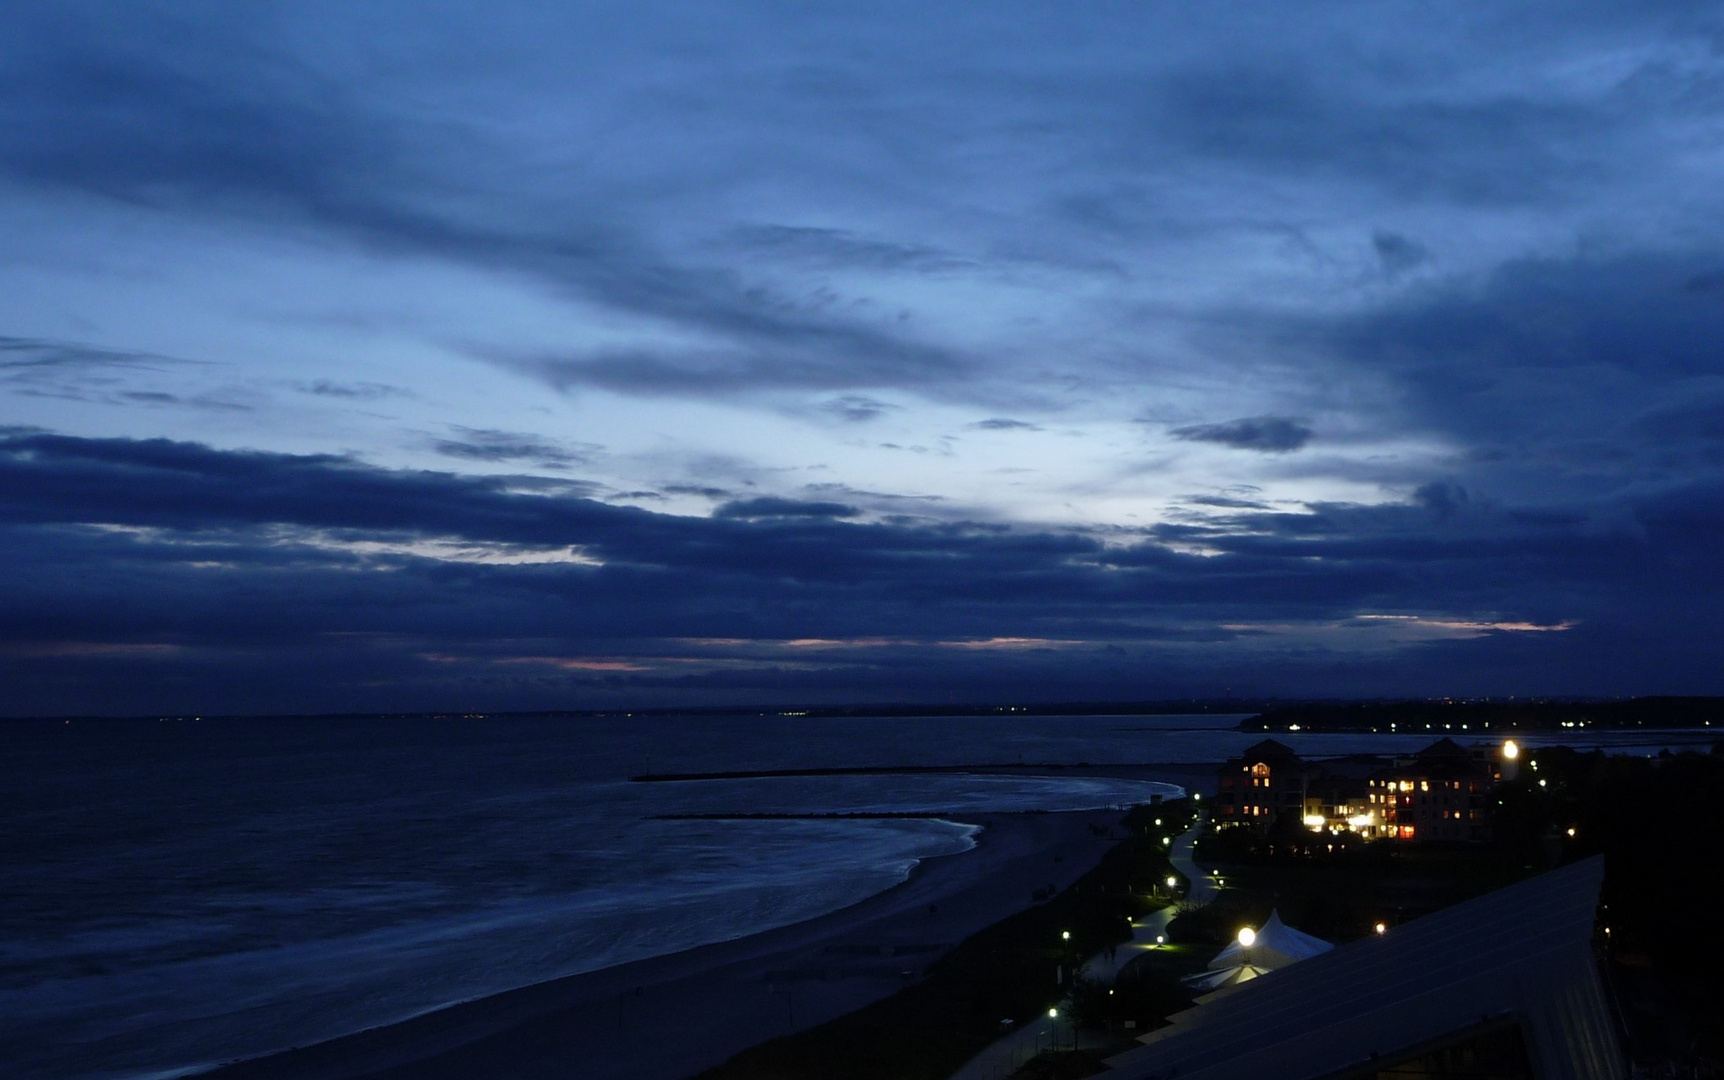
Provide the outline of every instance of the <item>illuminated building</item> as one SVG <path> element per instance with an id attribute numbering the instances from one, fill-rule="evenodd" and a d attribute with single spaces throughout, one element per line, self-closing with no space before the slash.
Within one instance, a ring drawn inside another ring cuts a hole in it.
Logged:
<path id="1" fill-rule="evenodd" d="M 1214 822 L 1221 829 L 1245 827 L 1264 834 L 1279 815 L 1294 816 L 1313 832 L 1424 842 L 1466 842 L 1490 839 L 1489 811 L 1496 782 L 1503 775 L 1496 745 L 1466 748 L 1445 737 L 1411 756 L 1390 759 L 1364 754 L 1320 761 L 1305 761 L 1290 746 L 1266 739 L 1220 766 Z"/>
<path id="2" fill-rule="evenodd" d="M 1396 839 L 1429 842 L 1487 841 L 1491 836 L 1489 807 L 1498 774 L 1492 748 L 1466 749 L 1446 737 L 1408 758 L 1399 759 L 1369 781 L 1369 806 L 1382 823 L 1378 834 Z"/>

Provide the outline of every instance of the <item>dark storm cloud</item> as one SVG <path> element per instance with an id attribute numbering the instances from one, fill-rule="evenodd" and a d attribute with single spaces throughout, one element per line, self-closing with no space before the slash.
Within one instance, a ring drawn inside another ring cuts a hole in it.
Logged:
<path id="1" fill-rule="evenodd" d="M 576 683 L 460 681 L 512 655 L 571 657 L 569 670 L 525 659 L 505 672 L 518 681 L 532 665 L 596 680 L 580 657 L 668 654 L 670 640 L 875 640 L 906 643 L 836 654 L 831 693 L 876 693 L 941 677 L 971 680 L 979 693 L 1069 685 L 1082 672 L 1092 696 L 1182 686 L 1180 678 L 1222 677 L 1220 654 L 1188 651 L 1208 644 L 1272 640 L 1264 624 L 1321 626 L 1365 612 L 1457 612 L 1480 621 L 1476 640 L 1399 650 L 1399 678 L 1439 680 L 1507 634 L 1492 623 L 1574 626 L 1545 636 L 1573 641 L 1510 648 L 1554 679 L 1617 641 L 1638 657 L 1665 642 L 1651 668 L 1686 686 L 1702 678 L 1704 647 L 1724 645 L 1724 622 L 1706 601 L 1724 586 L 1717 534 L 1724 520 L 1724 482 L 1697 483 L 1613 504 L 1527 512 L 1480 498 L 1451 482 L 1424 487 L 1400 505 L 1318 505 L 1297 513 L 1240 508 L 1198 523 L 1164 525 L 1123 544 L 1078 533 L 947 523 L 853 523 L 848 505 L 768 499 L 728 505 L 711 518 L 682 518 L 565 495 L 515 493 L 505 479 L 377 469 L 341 457 L 225 452 L 183 442 L 81 439 L 15 430 L 0 436 L 0 641 L 36 659 L 9 661 L 5 711 L 28 711 L 84 678 L 110 695 L 110 711 L 166 700 L 195 671 L 210 697 L 265 683 L 260 649 L 343 672 L 341 679 L 301 698 L 338 708 L 396 680 L 403 694 L 475 693 L 487 701 L 546 702 Z M 1311 643 L 1229 654 L 1231 669 L 1287 687 L 1349 668 L 1369 687 L 1391 669 Z M 710 671 L 689 683 L 736 685 L 758 695 L 794 691 L 802 661 L 730 669 L 699 645 Z M 413 543 L 426 540 L 534 551 L 582 550 L 584 561 L 512 563 L 415 555 Z M 635 692 L 686 677 L 644 662 Z M 1109 644 L 1127 645 L 1132 663 L 1111 667 Z"/>
<path id="2" fill-rule="evenodd" d="M 1309 426 L 1295 418 L 1276 416 L 1257 416 L 1212 424 L 1187 426 L 1173 429 L 1168 433 L 1181 440 L 1216 443 L 1234 448 L 1267 453 L 1284 453 L 1300 449 L 1308 443 L 1313 433 Z"/>

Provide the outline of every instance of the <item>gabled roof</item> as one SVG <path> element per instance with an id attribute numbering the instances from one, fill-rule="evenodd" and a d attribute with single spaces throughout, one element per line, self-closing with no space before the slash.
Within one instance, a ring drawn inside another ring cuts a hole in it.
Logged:
<path id="1" fill-rule="evenodd" d="M 1454 760 L 1469 763 L 1472 759 L 1471 753 L 1448 737 L 1444 737 L 1431 745 L 1417 752 L 1415 756 L 1422 762 Z"/>
<path id="2" fill-rule="evenodd" d="M 1145 1037 L 1146 1046 L 1109 1060 L 1114 1080 L 1225 1080 L 1311 1080 L 1389 1064 L 1397 1054 L 1492 1024 L 1518 1024 L 1540 1080 L 1622 1080 L 1626 1075 L 1590 945 L 1603 866 L 1597 856 L 1404 924 L 1381 936 L 1350 943 L 1218 993 L 1202 1005 L 1180 1015 L 1174 1025 Z"/>

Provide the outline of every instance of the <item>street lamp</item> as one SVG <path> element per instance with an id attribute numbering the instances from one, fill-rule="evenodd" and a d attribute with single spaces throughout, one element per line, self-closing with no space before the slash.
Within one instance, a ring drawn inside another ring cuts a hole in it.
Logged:
<path id="1" fill-rule="evenodd" d="M 1256 933 L 1251 927 L 1247 926 L 1240 929 L 1237 935 L 1237 940 L 1242 947 L 1248 949 L 1252 946 L 1256 938 Z"/>

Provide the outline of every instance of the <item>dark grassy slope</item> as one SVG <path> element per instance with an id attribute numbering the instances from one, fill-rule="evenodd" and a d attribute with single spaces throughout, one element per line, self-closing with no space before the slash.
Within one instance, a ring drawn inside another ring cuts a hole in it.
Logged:
<path id="1" fill-rule="evenodd" d="M 755 1047 L 700 1076 L 700 1080 L 938 1080 L 948 1075 L 998 1037 L 1002 1018 L 1022 1022 L 1042 1013 L 1062 996 L 1054 973 L 1129 937 L 1126 921 L 1151 906 L 1145 896 L 1172 871 L 1157 837 L 1184 829 L 1190 807 L 1184 800 L 1133 812 L 1129 839 L 1112 849 L 1095 869 L 1064 892 L 966 940 L 927 970 L 926 977 L 889 998 L 815 1028 Z M 1152 984 L 1141 994 L 1142 1024 L 1157 1019 L 1177 1003 L 1160 1001 Z M 1151 836 L 1143 827 L 1158 816 L 1168 825 Z"/>

